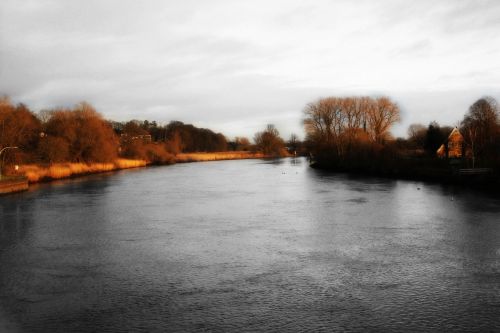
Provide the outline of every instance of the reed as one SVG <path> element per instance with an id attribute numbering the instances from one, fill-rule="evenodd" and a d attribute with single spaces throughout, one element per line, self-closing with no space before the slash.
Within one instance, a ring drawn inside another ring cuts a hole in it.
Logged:
<path id="1" fill-rule="evenodd" d="M 33 164 L 25 165 L 21 165 L 16 173 L 23 174 L 27 177 L 30 183 L 34 183 L 47 180 L 66 178 L 86 174 L 104 172 L 115 170 L 147 166 L 147 162 L 143 160 L 136 160 L 118 159 L 111 163 L 56 163 L 49 165 L 37 165 Z"/>
<path id="2" fill-rule="evenodd" d="M 142 167 L 147 166 L 148 162 L 144 160 L 132 159 L 125 159 L 121 158 L 123 159 L 118 159 L 114 161 L 115 166 L 119 169 L 123 169 L 132 168 Z"/>
<path id="3" fill-rule="evenodd" d="M 44 165 L 36 164 L 29 164 L 21 165 L 17 171 L 10 170 L 9 174 L 25 175 L 30 183 L 66 178 L 82 175 L 131 168 L 144 167 L 151 163 L 145 160 L 131 159 L 126 159 L 120 158 L 111 163 L 57 163 Z M 218 152 L 208 153 L 204 152 L 192 153 L 182 153 L 175 156 L 174 162 L 194 162 L 241 159 L 254 159 L 268 157 L 260 152 L 236 151 L 229 151 L 227 152 Z"/>
<path id="4" fill-rule="evenodd" d="M 228 151 L 226 152 L 211 152 L 185 153 L 177 154 L 175 158 L 176 162 L 192 162 L 211 161 L 222 160 L 245 159 L 254 159 L 267 157 L 263 153 L 259 152 L 237 151 Z"/>

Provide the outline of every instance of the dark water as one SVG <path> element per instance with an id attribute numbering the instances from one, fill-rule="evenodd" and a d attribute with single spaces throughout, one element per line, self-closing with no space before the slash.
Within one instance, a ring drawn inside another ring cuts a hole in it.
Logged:
<path id="1" fill-rule="evenodd" d="M 500 331 L 500 199 L 474 192 L 423 183 L 327 174 L 308 168 L 306 161 L 289 159 L 278 162 L 251 160 L 188 164 L 128 171 L 45 185 L 26 193 L 0 198 L 0 329 L 24 332 L 215 331 L 471 331 Z"/>

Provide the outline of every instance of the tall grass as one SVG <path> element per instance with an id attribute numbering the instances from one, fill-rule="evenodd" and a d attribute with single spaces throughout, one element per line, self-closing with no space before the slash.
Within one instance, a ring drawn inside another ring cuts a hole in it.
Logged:
<path id="1" fill-rule="evenodd" d="M 185 153 L 177 154 L 175 158 L 176 162 L 192 162 L 209 161 L 224 160 L 243 159 L 247 159 L 262 158 L 267 157 L 261 152 L 237 151 L 228 151 L 224 152 L 205 152 L 189 153 Z"/>
<path id="2" fill-rule="evenodd" d="M 113 162 L 109 163 L 57 163 L 44 165 L 36 164 L 32 164 L 20 165 L 18 171 L 8 170 L 10 174 L 25 175 L 30 183 L 59 179 L 89 174 L 130 168 L 143 167 L 151 163 L 145 160 L 133 159 L 117 159 Z M 228 151 L 226 152 L 219 152 L 207 153 L 203 152 L 197 153 L 182 153 L 175 156 L 174 162 L 194 162 L 222 160 L 245 159 L 263 158 L 268 157 L 261 152 L 235 151 Z"/>
<path id="3" fill-rule="evenodd" d="M 49 165 L 36 165 L 32 164 L 26 165 L 21 165 L 16 173 L 23 174 L 27 177 L 30 183 L 40 182 L 46 180 L 66 178 L 86 174 L 103 172 L 121 169 L 140 167 L 146 166 L 147 162 L 143 160 L 136 160 L 118 159 L 111 163 L 92 163 L 88 164 L 84 163 L 57 163 Z"/>

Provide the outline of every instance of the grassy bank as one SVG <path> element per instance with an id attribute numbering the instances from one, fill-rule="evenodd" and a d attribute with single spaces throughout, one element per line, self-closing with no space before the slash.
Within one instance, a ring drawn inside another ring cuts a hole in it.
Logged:
<path id="1" fill-rule="evenodd" d="M 36 165 L 32 164 L 19 166 L 17 173 L 25 175 L 30 183 L 73 177 L 77 176 L 110 171 L 129 168 L 142 167 L 147 165 L 147 162 L 143 160 L 138 160 L 118 159 L 111 163 L 93 163 L 89 164 L 83 163 L 56 163 L 48 165 Z"/>
<path id="2" fill-rule="evenodd" d="M 179 163 L 188 162 L 194 162 L 211 161 L 224 160 L 247 159 L 254 159 L 263 158 L 267 157 L 262 153 L 260 152 L 238 151 L 228 151 L 224 152 L 219 152 L 203 153 L 205 152 L 197 153 L 186 153 L 176 154 L 175 161 Z"/>
<path id="3" fill-rule="evenodd" d="M 15 177 L 9 176 L 5 176 L 0 179 L 0 195 L 7 194 L 24 191 L 28 189 L 28 181 L 26 177 L 20 176 Z"/>
<path id="4" fill-rule="evenodd" d="M 144 167 L 152 163 L 144 160 L 118 159 L 113 162 L 107 163 L 57 163 L 44 165 L 36 164 L 32 164 L 20 165 L 17 171 L 11 169 L 7 172 L 12 175 L 23 175 L 28 178 L 29 183 L 34 183 L 86 175 L 91 174 L 138 167 Z M 173 158 L 174 163 L 197 162 L 224 160 L 247 159 L 257 159 L 267 157 L 259 152 L 237 151 L 227 151 L 229 152 L 197 153 L 184 153 L 178 154 Z"/>

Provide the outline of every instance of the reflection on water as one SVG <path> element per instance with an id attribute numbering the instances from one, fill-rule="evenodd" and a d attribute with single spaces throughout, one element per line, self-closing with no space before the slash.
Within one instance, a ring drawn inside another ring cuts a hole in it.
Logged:
<path id="1" fill-rule="evenodd" d="M 500 200 L 477 193 L 425 183 L 347 176 L 310 169 L 304 159 L 266 160 L 253 160 L 186 164 L 129 171 L 41 185 L 36 190 L 0 198 L 0 328 L 31 332 L 106 331 L 255 330 L 341 330 L 416 331 L 420 330 L 463 331 L 500 331 Z"/>

